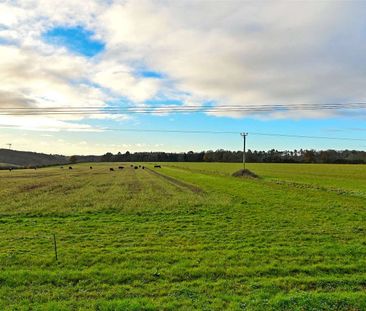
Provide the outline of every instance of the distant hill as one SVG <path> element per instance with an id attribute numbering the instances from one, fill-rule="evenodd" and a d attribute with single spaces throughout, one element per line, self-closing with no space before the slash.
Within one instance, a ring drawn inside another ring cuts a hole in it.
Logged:
<path id="1" fill-rule="evenodd" d="M 55 165 L 61 164 L 65 164 L 69 163 L 70 157 L 61 155 L 46 154 L 42 153 L 30 152 L 20 151 L 5 149 L 0 149 L 0 168 L 19 167 L 36 167 Z M 100 161 L 101 157 L 97 156 L 76 156 L 76 162 L 93 162 Z"/>
<path id="2" fill-rule="evenodd" d="M 5 168 L 16 167 L 20 167 L 18 166 L 13 164 L 5 163 L 0 163 L 0 169 Z"/>

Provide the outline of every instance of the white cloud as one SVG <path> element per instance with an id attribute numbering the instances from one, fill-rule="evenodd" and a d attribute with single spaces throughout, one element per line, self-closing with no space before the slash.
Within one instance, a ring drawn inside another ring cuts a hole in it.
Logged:
<path id="1" fill-rule="evenodd" d="M 363 15 L 366 8 L 365 2 L 339 2 L 279 1 L 273 2 L 241 1 L 107 1 L 97 0 L 85 2 L 69 0 L 28 0 L 24 1 L 6 1 L 0 4 L 0 107 L 18 106 L 55 107 L 106 106 L 109 101 L 127 100 L 132 104 L 143 106 L 145 101 L 158 98 L 183 100 L 185 106 L 200 105 L 206 101 L 214 101 L 218 106 L 233 105 L 268 105 L 281 104 L 288 107 L 300 104 L 344 103 L 354 101 L 362 101 L 366 96 L 365 58 L 366 46 L 365 36 L 366 22 Z M 71 26 L 80 25 L 95 32 L 95 37 L 105 42 L 106 50 L 92 59 L 73 54 L 65 48 L 53 46 L 43 41 L 41 33 L 56 26 Z M 97 114 L 90 116 L 81 114 L 47 117 L 38 116 L 26 118 L 1 116 L 0 120 L 7 126 L 18 126 L 22 120 L 32 128 L 80 127 L 88 118 L 99 119 L 126 120 L 128 116 L 102 115 Z M 332 116 L 329 112 L 296 111 L 288 113 L 268 112 L 267 118 L 308 118 Z M 164 79 L 156 79 L 140 76 L 135 73 L 145 67 L 152 71 L 164 73 Z M 214 114 L 237 117 L 242 114 L 224 112 Z"/>
<path id="2" fill-rule="evenodd" d="M 208 100 L 214 100 L 220 105 L 230 104 L 241 105 L 256 104 L 261 105 L 280 104 L 284 105 L 338 103 L 361 100 L 366 96 L 364 72 L 366 66 L 364 61 L 365 43 L 363 31 L 366 25 L 362 13 L 366 7 L 366 3 L 300 2 L 279 1 L 273 2 L 247 2 L 229 1 L 212 3 L 204 1 L 190 2 L 129 1 L 122 4 L 116 4 L 107 10 L 101 17 L 104 26 L 101 31 L 108 43 L 109 48 L 124 61 L 141 58 L 152 68 L 165 73 L 174 82 L 177 89 Z M 298 112 L 296 116 L 308 117 L 308 113 L 302 114 Z"/>
<path id="3" fill-rule="evenodd" d="M 42 36 L 43 32 L 56 26 L 70 26 L 81 25 L 92 30 L 98 28 L 96 16 L 105 8 L 105 1 L 90 1 L 87 5 L 73 1 L 44 1 L 24 1 L 17 3 L 12 2 L 0 4 L 0 78 L 2 82 L 0 86 L 0 108 L 17 107 L 105 107 L 109 101 L 121 100 L 121 95 L 128 100 L 140 102 L 153 97 L 158 90 L 158 82 L 153 79 L 139 79 L 134 76 L 132 68 L 130 73 L 122 75 L 114 75 L 115 71 L 122 67 L 127 66 L 117 60 L 110 63 L 101 56 L 91 59 L 71 53 L 64 47 L 53 46 L 44 42 Z M 44 129 L 67 128 L 75 128 L 79 125 L 67 121 L 79 121 L 81 126 L 86 119 L 109 119 L 119 121 L 128 119 L 127 115 L 101 114 L 96 113 L 91 115 L 82 113 L 52 116 L 23 118 L 27 127 Z M 12 125 L 19 126 L 19 116 L 1 116 L 2 124 L 8 126 Z M 98 31 L 94 36 L 98 39 Z"/>
<path id="4" fill-rule="evenodd" d="M 35 107 L 80 107 L 85 106 L 104 107 L 107 97 L 100 89 L 84 83 L 73 82 L 83 77 L 88 70 L 89 64 L 80 57 L 72 57 L 66 54 L 59 53 L 51 55 L 44 55 L 28 49 L 23 49 L 13 46 L 0 46 L 0 108 Z M 42 116 L 30 116 L 22 118 L 18 116 L 0 116 L 0 124 L 7 125 L 29 126 L 33 128 L 39 127 L 43 129 L 47 127 L 54 129 L 58 127 L 65 128 L 66 124 L 69 128 L 77 126 L 65 121 L 74 121 L 81 120 L 85 118 L 84 114 L 73 115 Z"/>
<path id="5" fill-rule="evenodd" d="M 97 132 L 103 130 L 90 126 L 91 125 L 73 123 L 42 116 L 0 116 L 0 128 L 16 128 L 25 130 L 44 131 L 57 131 L 64 130 L 78 132 Z"/>
<path id="6" fill-rule="evenodd" d="M 115 61 L 103 60 L 94 68 L 94 73 L 91 79 L 96 83 L 112 91 L 116 97 L 121 96 L 129 98 L 132 101 L 136 103 L 140 103 L 146 100 L 153 98 L 159 90 L 159 82 L 157 79 L 137 78 L 133 75 L 133 69 L 122 63 L 119 63 Z"/>

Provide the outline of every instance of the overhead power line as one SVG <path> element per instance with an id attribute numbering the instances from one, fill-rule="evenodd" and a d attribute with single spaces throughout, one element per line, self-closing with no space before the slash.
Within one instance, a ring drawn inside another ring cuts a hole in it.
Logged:
<path id="1" fill-rule="evenodd" d="M 193 108 L 213 108 L 217 107 L 228 108 L 253 108 L 264 107 L 277 108 L 275 107 L 284 108 L 302 108 L 311 107 L 315 108 L 324 107 L 334 107 L 345 108 L 357 106 L 358 107 L 366 107 L 366 102 L 351 102 L 347 103 L 340 103 L 318 104 L 293 104 L 289 105 L 277 104 L 260 104 L 232 105 L 198 104 L 180 105 L 169 103 L 163 105 L 159 104 L 139 105 L 128 105 L 100 106 L 102 105 L 94 106 L 87 105 L 79 106 L 49 106 L 15 107 L 0 107 L 0 109 L 7 110 L 54 110 L 65 109 L 69 110 L 74 109 L 78 110 L 93 109 L 99 110 L 100 109 L 130 109 L 135 108 L 139 109 L 146 108 L 186 108 L 184 109 Z"/>
<path id="2" fill-rule="evenodd" d="M 0 107 L 0 115 L 67 115 L 112 114 L 131 114 L 135 113 L 146 114 L 188 113 L 253 113 L 274 112 L 305 111 L 340 110 L 357 110 L 366 109 L 366 103 L 341 103 L 339 104 L 324 104 L 316 105 L 312 104 L 282 105 L 278 104 L 274 105 L 247 105 L 243 106 L 235 105 L 188 105 L 190 106 L 164 105 L 134 106 L 116 106 L 100 107 L 96 106 L 64 107 Z"/>
<path id="3" fill-rule="evenodd" d="M 171 133 L 194 134 L 233 134 L 237 135 L 241 133 L 240 131 L 221 131 L 199 130 L 175 130 L 153 129 L 140 129 L 118 128 L 96 128 L 99 130 L 111 131 L 134 132 L 143 132 L 166 133 Z M 319 136 L 302 135 L 290 134 L 273 133 L 259 132 L 252 132 L 250 131 L 246 134 L 264 136 L 269 136 L 273 137 L 274 136 L 294 138 L 317 139 L 339 140 L 352 141 L 366 141 L 366 139 L 361 138 L 343 137 Z M 85 129 L 84 127 L 79 129 Z"/>
<path id="4" fill-rule="evenodd" d="M 184 130 L 162 129 L 145 129 L 123 128 L 99 127 L 88 128 L 84 127 L 75 127 L 68 129 L 57 129 L 63 131 L 84 131 L 88 132 L 101 131 L 117 131 L 124 132 L 147 133 L 166 133 L 189 134 L 202 134 L 223 135 L 228 134 L 237 135 L 241 133 L 241 131 L 222 131 L 200 130 Z M 273 133 L 261 132 L 254 132 L 250 131 L 247 134 L 260 136 L 277 137 L 299 138 L 304 139 L 334 140 L 335 141 L 361 141 L 366 142 L 366 138 L 343 137 L 321 136 L 302 135 L 294 134 Z M 17 127 L 5 125 L 0 125 L 0 127 L 4 128 L 17 129 L 21 129 L 21 127 Z M 42 129 L 39 130 L 42 131 Z"/>

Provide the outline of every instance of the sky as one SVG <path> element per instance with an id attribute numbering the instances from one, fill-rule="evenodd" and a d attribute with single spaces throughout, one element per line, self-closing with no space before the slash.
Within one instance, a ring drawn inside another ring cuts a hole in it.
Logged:
<path id="1" fill-rule="evenodd" d="M 351 109 L 351 103 L 366 102 L 366 1 L 229 1 L 92 0 L 85 1 L 63 0 L 0 0 L 0 148 L 6 148 L 9 142 L 14 149 L 63 154 L 102 154 L 108 152 L 168 151 L 173 152 L 225 149 L 238 150 L 242 149 L 242 139 L 238 132 L 248 132 L 248 148 L 260 150 L 279 149 L 349 149 L 366 150 L 366 138 L 365 109 Z M 130 113 L 129 109 L 157 107 L 173 108 L 162 113 L 155 110 L 151 113 Z M 90 109 L 94 111 L 66 114 L 46 114 L 51 109 Z M 12 113 L 18 109 L 38 109 L 37 114 L 19 115 Z M 275 134 L 289 135 L 331 137 L 336 139 L 288 137 Z M 252 107 L 251 111 L 230 111 L 229 106 Z M 233 132 L 229 133 L 183 133 L 170 131 L 184 131 Z M 321 109 L 325 105 L 341 105 L 341 109 Z M 110 107 L 124 109 L 123 113 L 113 114 Z M 300 105 L 311 105 L 311 110 L 293 108 Z M 173 112 L 175 108 L 191 110 L 184 113 Z M 215 107 L 214 111 L 201 111 L 206 106 Z M 282 106 L 281 112 L 271 107 Z M 258 112 L 261 107 L 267 107 L 266 111 Z"/>

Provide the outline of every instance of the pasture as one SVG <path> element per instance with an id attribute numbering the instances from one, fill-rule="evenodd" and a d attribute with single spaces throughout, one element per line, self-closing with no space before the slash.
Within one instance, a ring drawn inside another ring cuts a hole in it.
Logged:
<path id="1" fill-rule="evenodd" d="M 0 310 L 243 310 L 366 310 L 366 166 L 356 165 L 252 164 L 247 166 L 262 178 L 254 179 L 232 177 L 231 173 L 241 168 L 241 164 L 197 163 L 160 163 L 163 168 L 154 168 L 154 164 L 140 163 L 145 169 L 130 167 L 130 163 L 94 163 L 73 165 L 73 170 L 56 167 L 33 170 L 0 171 Z M 58 261 L 55 260 L 53 233 L 57 239 Z"/>

